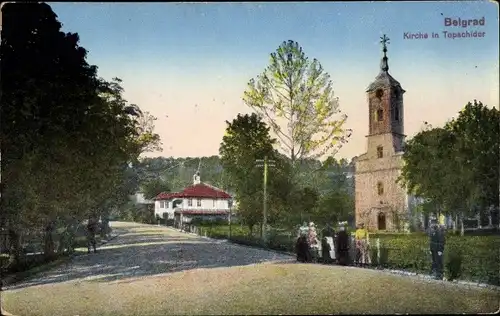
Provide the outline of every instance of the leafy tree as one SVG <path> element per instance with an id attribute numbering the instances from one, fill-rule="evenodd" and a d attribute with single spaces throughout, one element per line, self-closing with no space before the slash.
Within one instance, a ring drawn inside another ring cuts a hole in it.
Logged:
<path id="1" fill-rule="evenodd" d="M 253 226 L 259 222 L 262 217 L 262 207 L 259 207 L 257 201 L 262 201 L 262 198 L 258 198 L 262 189 L 262 170 L 255 167 L 255 163 L 256 159 L 262 159 L 267 156 L 270 160 L 276 156 L 273 147 L 275 140 L 269 136 L 269 128 L 255 113 L 243 115 L 239 114 L 232 122 L 227 122 L 227 129 L 219 150 L 222 165 L 234 188 L 239 204 L 239 215 L 252 230 Z"/>
<path id="2" fill-rule="evenodd" d="M 119 197 L 127 163 L 137 158 L 142 150 L 151 142 L 151 138 L 141 139 L 141 132 L 137 118 L 141 112 L 137 106 L 128 105 L 121 96 L 122 90 L 119 79 L 108 82 L 97 78 L 96 67 L 86 64 L 86 49 L 79 46 L 78 34 L 63 33 L 55 15 L 47 4 L 5 4 L 1 48 L 3 89 L 1 115 L 2 174 L 5 188 L 2 199 L 6 201 L 1 224 L 8 224 L 13 245 L 12 254 L 15 261 L 20 258 L 20 235 L 26 230 L 40 228 L 45 230 L 45 255 L 52 256 L 55 225 L 61 221 L 71 226 L 93 213 L 106 214 L 105 209 Z"/>
<path id="3" fill-rule="evenodd" d="M 457 139 L 456 146 L 459 153 L 459 159 L 463 169 L 470 170 L 471 181 L 478 189 L 477 203 L 484 207 L 489 207 L 491 204 L 498 207 L 499 199 L 498 201 L 500 166 L 498 162 L 500 158 L 500 112 L 495 108 L 490 108 L 475 100 L 473 102 L 469 102 L 460 113 L 458 118 L 448 123 L 446 127 Z"/>
<path id="4" fill-rule="evenodd" d="M 498 110 L 494 109 L 489 109 L 480 102 L 474 101 L 474 103 L 468 103 L 460 113 L 457 119 L 453 119 L 442 128 L 429 128 L 419 133 L 412 139 L 407 142 L 404 156 L 405 164 L 403 168 L 400 182 L 407 188 L 408 192 L 427 199 L 426 210 L 430 206 L 434 207 L 434 212 L 456 215 L 460 218 L 463 234 L 463 220 L 466 216 L 475 214 L 477 207 L 484 208 L 492 205 L 498 205 L 499 166 L 497 162 L 499 158 L 500 136 L 498 122 L 500 118 Z"/>
<path id="5" fill-rule="evenodd" d="M 349 220 L 353 217 L 354 213 L 354 197 L 344 190 L 331 190 L 330 192 L 322 196 L 318 202 L 318 206 L 313 216 L 318 223 L 325 224 L 329 223 L 330 224 L 335 223 L 339 221 L 344 221 Z"/>
<path id="6" fill-rule="evenodd" d="M 142 194 L 143 192 L 145 198 L 150 200 L 154 199 L 157 195 L 163 192 L 170 192 L 170 184 L 165 181 L 161 179 L 155 179 L 143 184 L 142 189 Z"/>
<path id="7" fill-rule="evenodd" d="M 279 140 L 281 148 L 291 160 L 291 164 L 295 167 L 297 161 L 306 158 L 315 158 L 334 153 L 350 137 L 350 131 L 343 128 L 347 118 L 345 114 L 341 116 L 338 102 L 338 98 L 334 97 L 330 76 L 326 73 L 318 60 L 309 60 L 297 42 L 290 40 L 282 43 L 270 57 L 270 64 L 257 79 L 251 79 L 244 94 L 244 102 L 262 116 Z"/>
<path id="8" fill-rule="evenodd" d="M 136 124 L 138 131 L 138 136 L 137 141 L 139 145 L 141 153 L 146 152 L 162 151 L 161 146 L 162 145 L 160 137 L 157 133 L 154 132 L 156 117 L 152 115 L 148 112 L 144 112 L 140 111 L 136 117 Z M 136 105 L 130 105 L 136 108 L 139 107 Z"/>
<path id="9" fill-rule="evenodd" d="M 96 79 L 96 67 L 88 65 L 85 60 L 86 50 L 78 46 L 78 34 L 60 32 L 61 25 L 57 20 L 55 15 L 47 4 L 8 4 L 3 7 L 3 21 L 1 51 L 2 69 L 2 83 L 1 132 L 2 168 L 6 170 L 18 167 L 15 161 L 30 161 L 29 165 L 36 164 L 35 159 L 44 159 L 49 165 L 56 158 L 49 154 L 51 147 L 63 148 L 62 144 L 66 144 L 82 130 L 82 119 L 96 99 L 96 90 L 100 83 Z M 6 191 L 19 191 L 19 193 L 7 192 L 7 196 L 11 199 L 5 213 L 13 239 L 14 253 L 19 253 L 19 236 L 22 231 L 23 220 L 19 215 L 27 213 L 16 208 L 21 205 L 22 191 L 29 188 L 14 177 L 3 178 Z M 48 207 L 49 203 L 45 200 L 42 204 L 48 217 L 45 221 L 46 228 L 50 227 L 58 212 L 50 213 L 49 209 L 55 209 L 59 207 Z M 12 171 L 12 175 L 27 172 L 23 169 Z M 44 196 L 32 195 L 38 199 Z"/>

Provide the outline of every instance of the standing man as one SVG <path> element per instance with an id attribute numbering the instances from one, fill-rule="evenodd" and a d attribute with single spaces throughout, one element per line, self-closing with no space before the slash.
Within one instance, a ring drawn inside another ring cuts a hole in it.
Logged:
<path id="1" fill-rule="evenodd" d="M 443 279 L 443 263 L 445 240 L 445 231 L 444 227 L 438 224 L 436 219 L 432 219 L 429 229 L 430 246 L 430 250 L 432 261 L 431 273 L 434 278 L 438 280 Z"/>
<path id="2" fill-rule="evenodd" d="M 88 249 L 88 253 L 92 252 L 91 251 L 91 246 L 93 249 L 95 254 L 97 252 L 96 249 L 96 236 L 95 236 L 97 232 L 98 224 L 97 218 L 94 216 L 90 216 L 88 221 L 87 228 Z"/>

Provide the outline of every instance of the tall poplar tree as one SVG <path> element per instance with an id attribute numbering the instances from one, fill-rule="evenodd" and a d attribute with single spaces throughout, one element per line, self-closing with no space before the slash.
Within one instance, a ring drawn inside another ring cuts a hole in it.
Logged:
<path id="1" fill-rule="evenodd" d="M 347 116 L 340 111 L 338 99 L 334 94 L 330 77 L 317 59 L 310 60 L 304 53 L 302 48 L 297 42 L 290 40 L 282 43 L 275 52 L 270 54 L 270 65 L 255 79 L 251 79 L 243 98 L 244 102 L 259 114 L 269 126 L 278 139 L 281 149 L 295 167 L 297 161 L 307 158 L 319 158 L 333 155 L 347 141 L 351 131 L 344 128 Z"/>

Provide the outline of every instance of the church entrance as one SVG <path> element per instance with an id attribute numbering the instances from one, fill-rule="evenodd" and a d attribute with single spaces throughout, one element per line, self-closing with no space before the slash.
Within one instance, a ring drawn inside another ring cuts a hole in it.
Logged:
<path id="1" fill-rule="evenodd" d="M 378 215 L 377 221 L 378 225 L 378 230 L 386 230 L 386 218 L 385 213 L 381 212 Z"/>

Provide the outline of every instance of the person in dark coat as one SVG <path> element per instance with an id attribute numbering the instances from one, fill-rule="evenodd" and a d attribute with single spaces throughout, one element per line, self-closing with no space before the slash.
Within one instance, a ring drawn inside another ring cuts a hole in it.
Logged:
<path id="1" fill-rule="evenodd" d="M 345 227 L 341 226 L 339 231 L 335 240 L 335 246 L 337 253 L 338 263 L 341 265 L 347 265 L 349 261 L 348 259 L 349 253 L 349 236 L 346 231 Z"/>
<path id="2" fill-rule="evenodd" d="M 309 262 L 311 261 L 308 242 L 307 241 L 307 236 L 305 235 L 300 235 L 297 240 L 296 245 L 296 251 L 297 261 L 302 262 Z"/>
<path id="3" fill-rule="evenodd" d="M 98 228 L 98 221 L 96 217 L 92 216 L 88 219 L 87 229 L 88 249 L 88 253 L 92 252 L 91 251 L 91 246 L 93 249 L 95 254 L 97 252 L 96 247 L 96 235 Z"/>
<path id="4" fill-rule="evenodd" d="M 437 279 L 443 279 L 443 264 L 445 241 L 445 232 L 444 227 L 438 225 L 437 220 L 432 220 L 429 229 L 430 247 L 430 251 L 432 259 L 431 274 Z"/>

